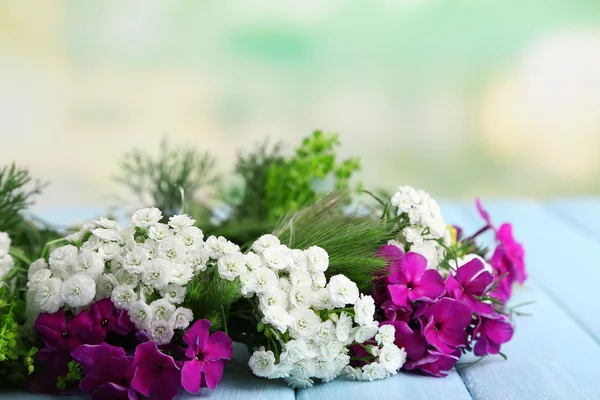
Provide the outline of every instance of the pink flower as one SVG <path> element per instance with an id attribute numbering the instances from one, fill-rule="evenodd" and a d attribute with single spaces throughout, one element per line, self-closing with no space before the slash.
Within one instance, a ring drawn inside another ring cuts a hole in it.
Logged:
<path id="1" fill-rule="evenodd" d="M 231 360 L 233 353 L 232 340 L 228 335 L 223 332 L 219 331 L 209 335 L 210 321 L 203 319 L 198 321 L 190 328 L 186 332 L 183 337 L 184 342 L 189 346 L 185 354 L 191 360 L 185 362 L 182 370 L 181 381 L 181 385 L 188 391 L 196 394 L 204 381 L 209 388 L 215 389 L 222 377 L 225 363 L 225 360 Z"/>
<path id="2" fill-rule="evenodd" d="M 505 315 L 496 314 L 494 318 L 481 317 L 479 322 L 474 332 L 473 336 L 476 337 L 477 342 L 474 348 L 474 354 L 477 356 L 484 356 L 490 354 L 499 354 L 501 345 L 507 342 L 512 338 L 514 331 L 514 327 L 513 326 Z"/>
<path id="3" fill-rule="evenodd" d="M 93 304 L 90 309 L 90 312 L 94 322 L 94 328 L 99 329 L 105 332 L 114 332 L 122 336 L 124 336 L 135 330 L 135 326 L 131 321 L 126 311 L 122 310 L 117 310 L 109 297 L 98 301 Z"/>
<path id="4" fill-rule="evenodd" d="M 180 369 L 176 364 L 173 358 L 164 354 L 158 350 L 156 343 L 152 341 L 150 341 L 137 345 L 133 360 L 134 375 L 130 387 L 147 397 L 150 397 L 152 393 L 159 400 L 166 399 L 171 400 L 176 394 L 180 386 L 181 373 Z"/>
<path id="5" fill-rule="evenodd" d="M 502 224 L 496 233 L 496 237 L 499 243 L 490 261 L 491 265 L 498 270 L 500 275 L 508 272 L 508 279 L 510 283 L 516 281 L 522 285 L 527 277 L 525 270 L 524 255 L 524 250 L 521 244 L 514 240 L 511 224 Z"/>
<path id="6" fill-rule="evenodd" d="M 493 311 L 493 305 L 481 302 L 480 297 L 486 293 L 494 281 L 493 275 L 486 268 L 484 263 L 479 259 L 474 259 L 458 268 L 455 275 L 449 274 L 446 280 L 446 286 L 449 296 L 468 305 L 474 313 L 490 315 Z"/>
<path id="7" fill-rule="evenodd" d="M 466 328 L 470 325 L 472 318 L 472 313 L 469 307 L 465 304 L 450 298 L 442 298 L 430 306 L 424 314 L 427 319 L 427 322 L 423 329 L 423 333 L 429 345 L 434 346 L 437 351 L 445 355 L 451 355 L 458 347 L 467 347 L 467 333 Z"/>
<path id="8" fill-rule="evenodd" d="M 102 342 L 105 336 L 98 332 L 92 329 L 93 321 L 91 316 L 88 310 L 81 311 L 68 322 L 66 314 L 63 310 L 60 310 L 52 314 L 44 313 L 39 315 L 36 320 L 34 326 L 36 331 L 47 347 L 53 350 L 63 350 L 69 352 L 74 350 L 82 344 L 98 344 Z"/>
<path id="9" fill-rule="evenodd" d="M 398 261 L 398 265 L 391 265 L 391 273 L 387 278 L 389 283 L 388 290 L 394 305 L 400 307 L 411 307 L 412 303 L 418 301 L 430 302 L 438 298 L 444 293 L 445 287 L 443 278 L 438 271 L 432 269 L 426 270 L 427 265 L 427 261 L 425 257 L 417 253 L 410 252 Z"/>

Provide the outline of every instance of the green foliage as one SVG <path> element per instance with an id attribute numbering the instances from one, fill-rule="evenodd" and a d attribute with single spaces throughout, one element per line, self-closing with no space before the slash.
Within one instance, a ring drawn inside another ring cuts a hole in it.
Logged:
<path id="1" fill-rule="evenodd" d="M 344 193 L 336 192 L 322 198 L 313 205 L 287 217 L 280 223 L 273 233 L 280 238 L 281 242 L 292 248 L 306 249 L 314 244 L 323 248 L 329 253 L 329 267 L 326 273 L 328 277 L 338 274 L 343 274 L 356 283 L 362 291 L 369 293 L 373 276 L 382 272 L 386 265 L 385 259 L 376 256 L 377 250 L 397 235 L 397 222 L 369 217 L 344 212 L 345 198 Z"/>
<path id="2" fill-rule="evenodd" d="M 33 182 L 27 170 L 22 168 L 16 167 L 14 163 L 1 169 L 0 170 L 0 232 L 8 232 L 12 237 L 14 231 L 23 220 L 22 212 L 31 205 L 31 198 L 35 195 L 39 194 L 44 185 L 38 182 Z"/>
<path id="3" fill-rule="evenodd" d="M 340 142 L 336 134 L 325 134 L 320 131 L 315 131 L 312 136 L 304 139 L 301 145 L 297 148 L 293 157 L 280 163 L 274 163 L 269 166 L 268 175 L 265 188 L 265 206 L 268 211 L 271 220 L 275 220 L 306 205 L 314 203 L 319 196 L 314 187 L 315 180 L 324 180 L 333 174 L 335 189 L 347 189 L 352 174 L 360 169 L 359 159 L 352 158 L 337 164 L 335 151 Z"/>
<path id="4" fill-rule="evenodd" d="M 234 281 L 228 281 L 221 278 L 218 273 L 215 265 L 209 265 L 206 271 L 200 273 L 194 276 L 192 280 L 188 283 L 186 296 L 183 306 L 192 310 L 195 319 L 200 319 L 204 318 L 210 320 L 212 324 L 211 330 L 220 330 L 225 328 L 226 318 L 222 318 L 226 315 L 230 305 L 240 298 L 240 284 L 238 280 Z"/>
<path id="5" fill-rule="evenodd" d="M 215 181 L 214 168 L 215 160 L 209 153 L 201 153 L 195 148 L 187 146 L 172 147 L 166 138 L 161 141 L 159 156 L 154 158 L 138 149 L 124 155 L 120 163 L 121 173 L 115 180 L 125 185 L 138 196 L 143 204 L 155 206 L 161 209 L 165 218 L 178 214 L 182 209 L 182 190 L 185 196 L 185 203 L 183 208 L 186 208 L 197 191 L 203 187 L 212 185 Z"/>
<path id="6" fill-rule="evenodd" d="M 75 386 L 82 378 L 82 370 L 80 365 L 75 361 L 70 361 L 68 365 L 69 370 L 66 375 L 59 377 L 57 383 L 57 388 L 61 390 L 65 390 L 70 387 Z"/>

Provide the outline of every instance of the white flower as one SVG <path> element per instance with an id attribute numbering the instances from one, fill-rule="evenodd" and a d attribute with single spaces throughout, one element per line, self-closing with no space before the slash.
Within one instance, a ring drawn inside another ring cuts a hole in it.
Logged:
<path id="1" fill-rule="evenodd" d="M 94 299 L 96 292 L 95 282 L 90 276 L 79 273 L 71 276 L 63 282 L 61 291 L 64 302 L 68 305 L 73 308 L 81 307 L 89 305 Z"/>
<path id="2" fill-rule="evenodd" d="M 161 241 L 158 247 L 158 252 L 161 257 L 165 258 L 177 263 L 183 263 L 186 258 L 187 250 L 181 239 L 175 236 L 169 236 Z"/>
<path id="3" fill-rule="evenodd" d="M 344 369 L 344 373 L 347 379 L 354 381 L 361 381 L 362 379 L 362 369 L 357 367 L 355 368 L 349 365 L 347 365 Z"/>
<path id="4" fill-rule="evenodd" d="M 330 310 L 335 308 L 328 290 L 324 288 L 322 288 L 315 291 L 314 293 L 313 308 L 319 310 Z"/>
<path id="5" fill-rule="evenodd" d="M 166 287 L 170 280 L 172 271 L 172 264 L 170 261 L 163 259 L 154 259 L 144 264 L 142 279 L 144 284 L 152 286 L 157 289 L 161 289 Z"/>
<path id="6" fill-rule="evenodd" d="M 136 246 L 136 247 L 127 253 L 124 258 L 123 267 L 126 270 L 131 273 L 138 273 L 142 272 L 143 264 L 149 260 L 149 256 L 148 251 L 144 248 L 140 246 Z"/>
<path id="7" fill-rule="evenodd" d="M 388 373 L 394 374 L 403 366 L 406 359 L 406 353 L 404 349 L 400 349 L 396 346 L 392 344 L 393 345 L 387 345 L 380 349 L 378 358 L 380 363 L 381 363 Z"/>
<path id="8" fill-rule="evenodd" d="M 135 325 L 137 329 L 142 329 L 147 330 L 150 328 L 150 324 L 152 320 L 152 312 L 150 307 L 143 301 L 139 300 L 132 303 L 131 304 L 128 309 L 128 313 L 131 320 Z"/>
<path id="9" fill-rule="evenodd" d="M 320 352 L 321 356 L 325 358 L 333 361 L 344 349 L 344 345 L 339 341 L 334 339 L 328 342 L 323 342 L 320 347 Z"/>
<path id="10" fill-rule="evenodd" d="M 41 312 L 49 313 L 51 314 L 57 312 L 60 307 L 63 303 L 61 290 L 63 283 L 59 278 L 50 278 L 40 282 L 35 291 L 35 302 Z"/>
<path id="11" fill-rule="evenodd" d="M 110 266 L 110 273 L 115 274 L 122 269 L 123 269 L 124 260 L 122 256 L 117 256 L 110 260 L 109 264 Z"/>
<path id="12" fill-rule="evenodd" d="M 332 277 L 331 278 L 327 286 L 330 295 L 333 302 L 336 307 L 343 307 L 347 304 L 355 304 L 359 297 L 359 292 L 356 284 L 345 276 L 340 274 Z"/>
<path id="13" fill-rule="evenodd" d="M 255 275 L 256 281 L 256 287 L 255 291 L 258 293 L 262 293 L 267 291 L 271 288 L 277 285 L 278 279 L 276 275 L 273 271 L 266 267 L 260 267 L 251 272 Z"/>
<path id="14" fill-rule="evenodd" d="M 115 258 L 116 257 L 120 256 L 121 248 L 119 244 L 112 242 L 108 242 L 110 243 L 105 243 L 100 246 L 98 250 L 98 254 L 102 256 L 104 260 L 111 260 Z"/>
<path id="15" fill-rule="evenodd" d="M 355 334 L 355 341 L 359 343 L 363 343 L 369 340 L 374 337 L 378 330 L 378 323 L 375 321 L 370 324 L 363 325 L 357 328 Z"/>
<path id="16" fill-rule="evenodd" d="M 80 252 L 76 262 L 72 268 L 75 273 L 82 273 L 88 275 L 94 279 L 98 278 L 104 271 L 105 267 L 104 261 L 98 253 L 85 250 Z"/>
<path id="17" fill-rule="evenodd" d="M 179 285 L 186 285 L 190 281 L 193 276 L 193 272 L 194 272 L 192 268 L 184 264 L 175 264 L 172 268 L 172 272 L 170 282 Z"/>
<path id="18" fill-rule="evenodd" d="M 246 264 L 247 269 L 252 271 L 262 266 L 262 260 L 260 256 L 252 252 L 248 252 L 245 256 Z"/>
<path id="19" fill-rule="evenodd" d="M 156 224 L 161 220 L 162 216 L 162 212 L 157 208 L 153 207 L 154 208 L 149 208 L 141 209 L 135 212 L 132 217 L 132 221 L 135 226 L 144 229 Z"/>
<path id="20" fill-rule="evenodd" d="M 156 320 L 151 323 L 150 328 L 150 336 L 154 342 L 159 345 L 166 344 L 170 343 L 170 342 L 173 337 L 174 333 L 173 328 L 168 321 Z"/>
<path id="21" fill-rule="evenodd" d="M 239 250 L 239 246 L 234 244 L 223 237 L 216 238 L 215 236 L 210 236 L 204 244 L 204 248 L 211 252 L 211 258 L 218 259 L 226 254 L 235 252 Z"/>
<path id="22" fill-rule="evenodd" d="M 421 227 L 410 226 L 403 229 L 402 233 L 405 238 L 407 242 L 416 244 L 424 242 L 423 241 L 423 235 L 422 237 L 423 228 Z"/>
<path id="23" fill-rule="evenodd" d="M 288 297 L 286 292 L 276 287 L 274 287 L 269 290 L 265 292 L 260 295 L 260 306 L 264 309 L 274 306 L 278 306 L 283 308 L 287 308 L 288 302 Z"/>
<path id="24" fill-rule="evenodd" d="M 240 250 L 239 246 L 232 242 L 227 240 L 224 240 L 223 253 L 225 255 L 237 252 Z"/>
<path id="25" fill-rule="evenodd" d="M 136 301 L 138 298 L 137 294 L 131 286 L 127 285 L 118 285 L 113 291 L 111 295 L 111 299 L 117 309 L 128 309 L 132 303 Z"/>
<path id="26" fill-rule="evenodd" d="M 292 368 L 292 366 L 288 364 L 282 363 L 280 363 L 275 365 L 275 370 L 267 377 L 270 379 L 276 379 L 285 378 L 289 377 L 290 371 Z"/>
<path id="27" fill-rule="evenodd" d="M 315 342 L 320 344 L 321 343 L 327 343 L 331 341 L 335 338 L 335 328 L 332 320 L 328 320 L 321 323 L 314 338 Z"/>
<path id="28" fill-rule="evenodd" d="M 270 247 L 265 249 L 262 254 L 264 258 L 266 265 L 270 268 L 277 270 L 282 270 L 288 268 L 292 262 L 287 246 L 281 245 Z"/>
<path id="29" fill-rule="evenodd" d="M 313 386 L 314 385 L 314 381 L 312 379 L 308 378 L 303 378 L 297 377 L 293 375 L 289 375 L 291 376 L 285 378 L 287 385 L 293 389 L 297 390 L 309 388 Z"/>
<path id="30" fill-rule="evenodd" d="M 301 379 L 307 379 L 314 375 L 315 371 L 315 367 L 314 362 L 312 359 L 305 358 L 294 363 L 290 372 L 290 375 L 296 378 Z M 307 357 L 311 356 L 307 353 Z M 316 357 L 316 354 L 311 357 Z"/>
<path id="31" fill-rule="evenodd" d="M 42 282 L 52 277 L 52 273 L 53 272 L 48 269 L 40 269 L 32 275 L 29 279 L 26 285 L 30 288 L 35 288 Z"/>
<path id="32" fill-rule="evenodd" d="M 329 258 L 327 252 L 323 248 L 316 246 L 310 246 L 305 252 L 307 257 L 308 265 L 308 269 L 312 271 L 316 271 L 325 272 L 328 268 Z"/>
<path id="33" fill-rule="evenodd" d="M 90 223 L 89 224 L 92 229 L 92 227 L 110 229 L 114 229 L 118 228 L 118 224 L 116 221 L 101 217 L 100 219 L 94 220 Z"/>
<path id="34" fill-rule="evenodd" d="M 290 312 L 292 319 L 292 323 L 290 326 L 290 333 L 293 338 L 300 339 L 312 337 L 317 331 L 320 325 L 321 321 L 320 317 L 313 311 L 307 308 L 293 308 Z"/>
<path id="35" fill-rule="evenodd" d="M 69 269 L 75 264 L 79 252 L 76 246 L 71 245 L 67 245 L 55 249 L 50 255 L 49 260 L 50 268 L 51 270 L 60 269 L 64 270 Z"/>
<path id="36" fill-rule="evenodd" d="M 381 325 L 378 329 L 378 332 L 375 338 L 377 342 L 380 346 L 392 345 L 395 340 L 395 327 L 390 324 Z"/>
<path id="37" fill-rule="evenodd" d="M 160 243 L 152 239 L 146 239 L 142 245 L 142 247 L 148 251 L 148 255 L 150 259 L 152 259 L 156 257 L 158 253 L 158 244 Z"/>
<path id="38" fill-rule="evenodd" d="M 335 332 L 337 339 L 343 343 L 347 343 L 350 338 L 350 333 L 352 329 L 353 322 L 351 317 L 345 312 L 342 312 L 337 319 Z"/>
<path id="39" fill-rule="evenodd" d="M 138 284 L 140 279 L 138 275 L 127 272 L 124 268 L 120 270 L 116 271 L 114 275 L 118 282 L 123 285 L 127 285 L 133 287 L 133 288 L 137 287 Z"/>
<path id="40" fill-rule="evenodd" d="M 311 275 L 307 270 L 293 269 L 292 269 L 289 276 L 291 284 L 295 286 L 300 285 L 311 285 L 312 283 L 312 279 Z"/>
<path id="41" fill-rule="evenodd" d="M 285 308 L 280 306 L 272 306 L 270 307 L 264 308 L 261 310 L 263 313 L 263 317 L 261 321 L 265 324 L 269 324 L 271 325 L 281 332 L 284 333 L 292 322 L 292 318 Z"/>
<path id="42" fill-rule="evenodd" d="M 385 368 L 382 364 L 375 362 L 362 366 L 362 381 L 371 381 L 385 378 L 388 376 L 387 372 Z"/>
<path id="43" fill-rule="evenodd" d="M 40 258 L 33 262 L 30 266 L 28 270 L 28 279 L 31 280 L 32 276 L 38 271 L 44 269 L 48 269 L 49 267 L 45 260 L 46 259 Z"/>
<path id="44" fill-rule="evenodd" d="M 317 289 L 321 289 L 326 287 L 327 281 L 327 279 L 324 273 L 325 272 L 317 271 L 311 271 L 312 284 L 313 288 Z"/>
<path id="45" fill-rule="evenodd" d="M 185 297 L 186 292 L 186 288 L 182 286 L 174 284 L 169 284 L 168 286 L 160 291 L 161 296 L 162 296 L 166 299 L 172 303 L 177 304 L 182 303 Z"/>
<path id="46" fill-rule="evenodd" d="M 273 373 L 275 369 L 275 357 L 273 351 L 265 351 L 265 349 L 262 345 L 257 352 L 256 350 L 252 355 L 249 360 L 249 365 L 251 369 L 256 376 L 263 377 L 267 377 Z"/>
<path id="47" fill-rule="evenodd" d="M 177 233 L 177 235 L 182 241 L 186 248 L 191 249 L 199 249 L 203 243 L 202 241 L 204 236 L 202 230 L 196 227 L 190 226 L 191 227 L 184 228 Z"/>
<path id="48" fill-rule="evenodd" d="M 84 236 L 87 231 L 82 229 L 80 230 L 75 232 L 71 234 L 66 236 L 65 239 L 66 240 L 70 243 L 75 243 L 80 242 L 83 240 Z"/>
<path id="49" fill-rule="evenodd" d="M 289 252 L 292 262 L 290 266 L 291 270 L 306 270 L 308 267 L 308 258 L 306 252 L 302 250 L 298 249 L 294 249 Z"/>
<path id="50" fill-rule="evenodd" d="M 249 271 L 244 273 L 239 276 L 241 285 L 240 291 L 243 296 L 248 298 L 253 296 L 255 292 L 256 288 L 256 279 L 255 274 L 251 272 L 253 271 Z"/>
<path id="51" fill-rule="evenodd" d="M 14 266 L 14 261 L 11 256 L 11 255 L 7 253 L 8 254 L 0 254 L 0 280 L 1 280 L 3 276 L 7 274 Z M 0 281 L 0 286 L 2 286 L 2 284 Z"/>
<path id="52" fill-rule="evenodd" d="M 158 320 L 169 321 L 176 309 L 176 307 L 166 299 L 160 299 L 151 303 L 150 306 L 152 318 L 154 321 Z"/>
<path id="53" fill-rule="evenodd" d="M 220 277 L 227 280 L 232 281 L 241 274 L 247 272 L 246 265 L 246 261 L 244 255 L 240 252 L 229 254 L 224 256 L 219 259 L 217 264 Z"/>
<path id="54" fill-rule="evenodd" d="M 148 237 L 153 240 L 159 242 L 168 237 L 172 235 L 168 225 L 162 223 L 158 223 L 148 228 Z"/>
<path id="55" fill-rule="evenodd" d="M 278 281 L 279 288 L 285 292 L 288 293 L 290 293 L 292 286 L 291 282 L 290 281 L 287 277 L 280 277 Z"/>
<path id="56" fill-rule="evenodd" d="M 171 317 L 170 322 L 174 329 L 186 329 L 189 325 L 192 320 L 193 322 L 193 314 L 191 310 L 183 307 L 178 307 L 174 312 Z"/>
<path id="57" fill-rule="evenodd" d="M 11 240 L 9 236 L 6 232 L 0 232 L 0 254 L 5 254 L 9 252 L 9 249 L 11 244 Z"/>
<path id="58" fill-rule="evenodd" d="M 372 297 L 368 295 L 361 294 L 359 300 L 355 303 L 354 307 L 355 315 L 354 319 L 357 324 L 362 325 L 368 324 L 372 322 L 375 311 L 375 305 L 374 301 Z"/>
<path id="59" fill-rule="evenodd" d="M 151 286 L 143 285 L 139 285 L 138 289 L 139 293 L 140 299 L 145 301 L 153 296 L 155 289 Z"/>
<path id="60" fill-rule="evenodd" d="M 310 307 L 314 300 L 314 293 L 310 285 L 297 285 L 292 287 L 289 295 L 291 306 L 298 307 Z"/>
<path id="61" fill-rule="evenodd" d="M 113 274 L 103 274 L 97 279 L 96 284 L 96 298 L 99 299 L 111 297 L 111 295 L 115 287 L 119 286 L 119 282 Z"/>
<path id="62" fill-rule="evenodd" d="M 265 249 L 276 246 L 280 245 L 280 240 L 275 235 L 267 234 L 262 236 L 252 244 L 252 250 L 257 253 L 262 253 Z"/>
<path id="63" fill-rule="evenodd" d="M 337 376 L 335 369 L 336 369 L 333 361 L 327 358 L 320 356 L 322 357 L 318 357 L 314 360 L 315 368 L 315 377 L 320 378 L 324 382 L 328 382 L 336 378 Z"/>
<path id="64" fill-rule="evenodd" d="M 350 362 L 351 358 L 350 357 L 346 352 L 349 351 L 345 348 L 344 348 L 341 353 L 337 355 L 333 361 L 337 369 L 337 373 L 339 376 L 343 370 Z"/>
<path id="65" fill-rule="evenodd" d="M 179 231 L 189 227 L 192 227 L 196 221 L 187 215 L 183 214 L 185 215 L 179 215 L 171 216 L 169 219 L 169 226 L 171 226 L 174 230 Z"/>
<path id="66" fill-rule="evenodd" d="M 82 244 L 81 249 L 82 250 L 97 251 L 104 242 L 100 239 L 97 237 L 93 235 L 89 237 L 87 241 Z"/>
<path id="67" fill-rule="evenodd" d="M 282 363 L 295 364 L 307 357 L 308 349 L 306 342 L 303 340 L 291 340 L 284 344 L 284 350 L 281 354 L 280 358 Z"/>
<path id="68" fill-rule="evenodd" d="M 104 241 L 115 242 L 122 242 L 122 238 L 118 230 L 114 229 L 96 228 L 91 231 L 93 235 Z"/>
<path id="69" fill-rule="evenodd" d="M 210 252 L 203 249 L 193 249 L 188 252 L 186 258 L 185 265 L 189 266 L 195 271 L 205 271 L 207 268 L 207 263 L 210 257 Z"/>

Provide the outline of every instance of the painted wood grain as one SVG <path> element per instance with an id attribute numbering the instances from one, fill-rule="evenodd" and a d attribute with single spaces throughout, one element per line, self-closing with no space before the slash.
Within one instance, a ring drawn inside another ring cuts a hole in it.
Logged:
<path id="1" fill-rule="evenodd" d="M 525 244 L 527 253 L 527 266 L 530 276 L 525 285 L 514 290 L 512 305 L 528 301 L 536 302 L 522 310 L 532 313 L 531 317 L 516 318 L 516 330 L 512 341 L 503 347 L 503 351 L 508 357 L 508 362 L 499 357 L 488 358 L 477 364 L 458 371 L 474 399 L 600 399 L 600 347 L 595 339 L 576 320 L 556 293 L 565 295 L 569 292 L 565 289 L 548 292 L 546 286 L 558 284 L 561 280 L 569 287 L 575 284 L 574 280 L 565 279 L 565 269 L 570 270 L 570 274 L 577 275 L 577 270 L 570 261 L 580 261 L 587 265 L 579 270 L 582 275 L 593 265 L 584 261 L 600 252 L 600 245 L 589 240 L 583 245 L 575 245 L 576 241 L 581 239 L 574 228 L 562 222 L 538 204 L 529 202 L 485 202 L 494 222 L 513 221 L 515 236 Z M 463 227 L 471 233 L 482 226 L 472 203 L 460 207 L 444 204 L 442 209 L 449 222 L 462 222 Z M 570 246 L 575 246 L 581 253 L 572 259 L 568 255 Z M 490 236 L 486 236 L 487 244 L 492 245 Z M 574 290 L 571 295 L 578 296 L 582 293 Z"/>
<path id="2" fill-rule="evenodd" d="M 567 198 L 550 201 L 545 203 L 549 209 L 555 213 L 561 218 L 575 227 L 581 229 L 584 233 L 593 235 L 600 241 L 600 198 L 596 197 L 580 197 L 576 198 Z"/>

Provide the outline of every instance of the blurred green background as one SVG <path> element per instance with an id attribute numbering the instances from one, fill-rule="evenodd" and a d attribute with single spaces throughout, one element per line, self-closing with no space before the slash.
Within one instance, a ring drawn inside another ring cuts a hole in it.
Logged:
<path id="1" fill-rule="evenodd" d="M 358 178 L 368 187 L 393 189 L 400 183 L 420 187 L 439 197 L 465 198 L 477 195 L 543 197 L 600 194 L 600 1 L 430 1 L 426 0 L 368 1 L 265 1 L 40 1 L 3 0 L 0 5 L 0 162 L 13 161 L 30 168 L 32 175 L 52 183 L 33 209 L 44 215 L 113 206 L 121 188 L 111 179 L 118 171 L 117 160 L 134 146 L 156 153 L 162 136 L 168 136 L 172 143 L 187 143 L 217 155 L 218 169 L 228 178 L 238 151 L 245 151 L 266 138 L 284 141 L 289 152 L 314 129 L 340 133 L 340 157 L 361 156 L 363 169 Z"/>

